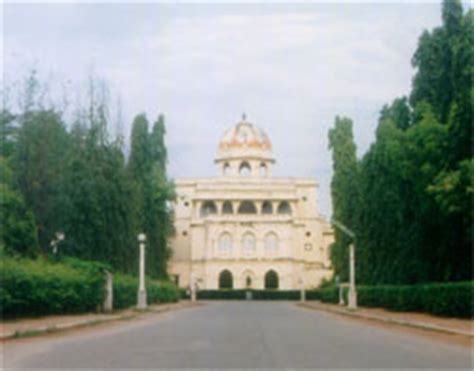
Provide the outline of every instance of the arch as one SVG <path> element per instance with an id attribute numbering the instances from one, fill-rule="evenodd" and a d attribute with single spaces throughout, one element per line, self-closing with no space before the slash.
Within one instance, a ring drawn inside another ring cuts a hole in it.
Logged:
<path id="1" fill-rule="evenodd" d="M 279 287 L 279 277 L 277 273 L 273 270 L 269 270 L 265 275 L 264 279 L 265 283 L 265 289 L 278 289 Z"/>
<path id="2" fill-rule="evenodd" d="M 262 176 L 266 176 L 268 173 L 268 169 L 267 165 L 263 162 L 261 164 L 260 162 L 259 169 L 259 175 Z"/>
<path id="3" fill-rule="evenodd" d="M 278 208 L 277 210 L 278 214 L 283 214 L 290 215 L 292 212 L 290 204 L 286 201 L 283 201 L 279 203 Z"/>
<path id="4" fill-rule="evenodd" d="M 228 232 L 222 232 L 218 239 L 218 250 L 221 252 L 230 252 L 232 249 L 232 237 L 230 233 Z"/>
<path id="5" fill-rule="evenodd" d="M 261 212 L 263 214 L 273 214 L 273 206 L 271 202 L 269 201 L 264 201 L 262 205 Z"/>
<path id="6" fill-rule="evenodd" d="M 223 203 L 222 210 L 222 214 L 233 214 L 233 207 L 231 202 L 230 201 L 226 201 Z"/>
<path id="7" fill-rule="evenodd" d="M 256 239 L 253 233 L 249 232 L 247 232 L 243 235 L 242 240 L 242 249 L 244 253 L 251 253 L 255 251 L 256 247 Z"/>
<path id="8" fill-rule="evenodd" d="M 239 206 L 238 211 L 239 214 L 255 214 L 257 213 L 257 209 L 254 203 L 250 201 L 242 201 Z"/>
<path id="9" fill-rule="evenodd" d="M 200 215 L 201 217 L 205 217 L 212 214 L 217 214 L 217 209 L 216 204 L 212 201 L 205 201 L 202 205 L 200 211 Z"/>
<path id="10" fill-rule="evenodd" d="M 251 168 L 250 164 L 246 161 L 245 161 L 241 163 L 239 167 L 239 175 L 244 176 L 249 176 L 251 173 Z"/>
<path id="11" fill-rule="evenodd" d="M 229 270 L 225 269 L 219 274 L 219 289 L 232 289 L 233 287 L 233 278 L 232 274 Z"/>
<path id="12" fill-rule="evenodd" d="M 278 250 L 278 237 L 276 233 L 274 232 L 270 232 L 266 234 L 264 240 L 265 250 L 269 252 L 274 252 Z"/>
<path id="13" fill-rule="evenodd" d="M 224 162 L 223 169 L 223 174 L 225 175 L 229 175 L 230 173 L 230 165 L 227 161 L 225 164 Z"/>

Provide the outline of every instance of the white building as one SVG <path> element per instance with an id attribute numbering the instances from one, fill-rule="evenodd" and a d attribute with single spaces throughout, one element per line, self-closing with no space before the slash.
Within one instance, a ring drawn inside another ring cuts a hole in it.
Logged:
<path id="1" fill-rule="evenodd" d="M 314 179 L 272 177 L 272 167 L 275 163 L 270 140 L 263 131 L 245 120 L 245 115 L 243 120 L 225 133 L 220 141 L 215 161 L 220 175 L 210 178 L 180 179 L 176 181 L 177 198 L 174 205 L 176 233 L 171 242 L 173 254 L 169 266 L 170 274 L 181 287 L 189 287 L 192 281 L 202 289 L 216 289 L 231 286 L 235 288 L 261 288 L 299 289 L 303 283 L 306 288 L 317 287 L 324 277 L 330 278 L 332 274 L 327 248 L 333 241 L 333 232 L 328 222 L 318 214 L 317 194 L 318 184 Z"/>

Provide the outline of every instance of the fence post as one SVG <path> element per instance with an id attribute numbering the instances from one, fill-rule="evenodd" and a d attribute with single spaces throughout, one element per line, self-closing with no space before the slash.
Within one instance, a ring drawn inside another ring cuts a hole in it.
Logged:
<path id="1" fill-rule="evenodd" d="M 113 275 L 110 271 L 105 271 L 105 296 L 103 304 L 103 311 L 106 312 L 111 312 L 113 309 Z"/>

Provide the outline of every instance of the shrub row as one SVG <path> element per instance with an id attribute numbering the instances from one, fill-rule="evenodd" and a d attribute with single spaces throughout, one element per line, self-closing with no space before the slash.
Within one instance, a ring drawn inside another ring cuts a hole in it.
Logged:
<path id="1" fill-rule="evenodd" d="M 271 289 L 264 290 L 250 289 L 252 290 L 244 289 L 223 289 L 221 290 L 200 290 L 197 294 L 197 298 L 203 300 L 245 300 L 247 296 L 247 292 L 251 292 L 252 300 L 300 300 L 301 291 L 297 290 L 269 290 Z M 314 290 L 306 291 L 306 300 L 314 300 L 319 299 L 318 291 Z"/>
<path id="2" fill-rule="evenodd" d="M 468 282 L 440 283 L 405 285 L 357 286 L 358 305 L 368 307 L 378 307 L 396 311 L 414 311 L 430 313 L 438 315 L 458 317 L 474 317 L 474 281 Z M 318 290 L 319 300 L 326 302 L 337 303 L 339 298 L 338 289 L 333 287 Z M 348 290 L 346 287 L 343 294 L 346 304 Z"/>
<path id="3" fill-rule="evenodd" d="M 0 267 L 0 295 L 1 313 L 3 317 L 7 318 L 55 314 L 78 313 L 98 310 L 103 302 L 105 293 L 104 288 L 105 280 L 104 269 L 110 269 L 106 265 L 94 262 L 87 262 L 75 259 L 65 258 L 58 262 L 47 261 L 43 259 L 31 260 L 2 256 Z M 114 309 L 119 309 L 134 306 L 137 300 L 138 279 L 134 277 L 116 273 L 114 277 Z M 171 283 L 147 279 L 147 295 L 149 303 L 170 302 L 178 301 L 180 296 L 178 288 Z"/>
<path id="4" fill-rule="evenodd" d="M 104 280 L 100 264 L 88 263 L 79 263 L 73 260 L 62 263 L 52 263 L 41 259 L 35 260 L 18 259 L 2 256 L 2 261 L 0 267 L 0 299 L 3 317 L 19 317 L 35 315 L 67 313 L 76 313 L 95 310 L 101 304 L 104 294 Z"/>
<path id="5" fill-rule="evenodd" d="M 113 281 L 113 292 L 114 308 L 118 309 L 130 307 L 136 305 L 139 282 L 138 278 L 121 274 L 115 274 Z M 147 302 L 150 304 L 156 303 L 175 302 L 180 299 L 180 291 L 175 285 L 169 282 L 151 280 L 150 278 L 146 278 Z"/>
<path id="6" fill-rule="evenodd" d="M 358 302 L 361 306 L 374 307 L 380 307 L 398 311 L 421 311 L 439 315 L 461 317 L 474 317 L 474 281 L 469 282 L 439 283 L 411 285 L 393 285 L 371 286 L 361 286 L 357 288 L 358 292 Z"/>

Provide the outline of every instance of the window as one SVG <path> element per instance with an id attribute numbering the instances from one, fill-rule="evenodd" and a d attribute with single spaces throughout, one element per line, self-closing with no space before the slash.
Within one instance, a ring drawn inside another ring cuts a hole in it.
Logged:
<path id="1" fill-rule="evenodd" d="M 184 230 L 183 232 L 182 230 L 182 235 L 186 237 L 188 234 L 186 230 Z"/>
<path id="2" fill-rule="evenodd" d="M 266 176 L 268 171 L 267 166 L 265 163 L 261 163 L 259 169 L 259 175 L 262 176 Z"/>
<path id="3" fill-rule="evenodd" d="M 210 201 L 205 201 L 201 207 L 200 214 L 201 217 L 205 217 L 212 214 L 216 214 L 217 212 L 217 208 L 214 202 Z"/>
<path id="4" fill-rule="evenodd" d="M 278 289 L 279 285 L 279 278 L 277 273 L 273 270 L 269 270 L 265 275 L 265 289 Z"/>
<path id="5" fill-rule="evenodd" d="M 219 276 L 219 289 L 232 289 L 233 287 L 233 278 L 232 273 L 228 270 L 226 269 L 221 272 Z"/>
<path id="6" fill-rule="evenodd" d="M 229 175 L 230 173 L 230 167 L 229 163 L 225 163 L 223 166 L 223 174 L 225 175 Z"/>
<path id="7" fill-rule="evenodd" d="M 309 231 L 308 231 L 305 233 L 306 237 L 310 237 L 311 236 L 311 232 Z"/>
<path id="8" fill-rule="evenodd" d="M 311 251 L 312 249 L 312 245 L 310 243 L 306 243 L 304 246 L 305 251 Z"/>
<path id="9" fill-rule="evenodd" d="M 230 252 L 232 249 L 232 236 L 227 232 L 225 232 L 221 234 L 218 240 L 218 248 L 220 252 Z"/>
<path id="10" fill-rule="evenodd" d="M 242 176 L 249 176 L 251 173 L 251 167 L 249 163 L 245 161 L 246 162 L 241 163 L 240 167 L 239 168 L 239 174 Z"/>
<path id="11" fill-rule="evenodd" d="M 223 203 L 222 210 L 222 214 L 233 214 L 233 207 L 231 202 L 230 201 L 226 201 Z"/>
<path id="12" fill-rule="evenodd" d="M 257 210 L 254 203 L 250 201 L 245 201 L 241 202 L 238 209 L 238 213 L 241 214 L 256 214 L 257 212 Z"/>
<path id="13" fill-rule="evenodd" d="M 273 214 L 273 208 L 272 203 L 268 201 L 264 201 L 262 205 L 262 214 Z"/>
<path id="14" fill-rule="evenodd" d="M 287 201 L 283 201 L 282 203 L 281 201 L 278 207 L 278 214 L 285 214 L 290 215 L 291 213 L 291 209 L 290 205 Z"/>
<path id="15" fill-rule="evenodd" d="M 252 233 L 248 232 L 246 233 L 245 233 L 242 239 L 242 248 L 244 253 L 251 253 L 255 251 L 256 245 L 256 241 L 255 237 Z"/>
<path id="16" fill-rule="evenodd" d="M 269 252 L 274 252 L 278 250 L 278 239 L 277 235 L 273 232 L 271 232 L 266 235 L 264 240 L 265 246 L 265 250 Z"/>

